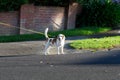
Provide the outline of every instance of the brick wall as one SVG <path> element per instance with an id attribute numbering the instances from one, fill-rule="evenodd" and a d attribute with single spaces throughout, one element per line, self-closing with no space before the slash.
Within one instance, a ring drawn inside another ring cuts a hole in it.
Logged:
<path id="1" fill-rule="evenodd" d="M 64 13 L 64 7 L 43 7 L 31 5 L 26 4 L 21 7 L 20 23 L 20 27 L 28 29 L 31 29 L 37 31 L 43 32 L 46 27 L 48 27 L 51 31 L 55 30 L 53 31 L 59 30 L 63 30 L 64 28 L 64 16 L 65 18 Z M 32 32 L 27 32 L 23 30 L 20 30 L 20 34 L 30 33 Z"/>
<path id="2" fill-rule="evenodd" d="M 15 26 L 19 26 L 19 13 L 17 12 L 4 12 L 0 13 L 0 22 L 2 22 Z M 19 34 L 19 29 L 15 28 L 11 28 L 7 26 L 3 25 L 0 25 L 0 35 L 10 35 Z"/>
<path id="3" fill-rule="evenodd" d="M 65 8 L 63 7 L 53 7 L 39 6 L 35 6 L 31 4 L 28 4 L 22 5 L 20 11 L 16 12 L 18 11 L 10 12 L 4 12 L 0 13 L 0 22 L 2 22 L 15 26 L 22 28 L 33 30 L 37 31 L 44 32 L 45 28 L 47 27 L 52 31 L 62 30 L 66 28 L 67 29 L 71 29 L 75 28 L 75 23 L 77 10 L 78 4 L 74 3 L 76 4 L 72 4 L 69 6 L 68 15 L 69 16 L 65 16 Z M 9 35 L 20 34 L 33 33 L 31 32 L 25 31 L 21 29 L 15 28 L 10 28 L 6 26 L 2 25 L 0 25 L 0 35 Z M 68 19 L 66 22 L 65 18 L 69 18 Z M 65 25 L 66 23 L 66 27 Z"/>
<path id="4" fill-rule="evenodd" d="M 75 27 L 76 19 L 76 15 L 78 12 L 79 4 L 77 3 L 73 3 L 69 5 L 68 20 L 67 25 L 67 29 L 74 29 Z"/>

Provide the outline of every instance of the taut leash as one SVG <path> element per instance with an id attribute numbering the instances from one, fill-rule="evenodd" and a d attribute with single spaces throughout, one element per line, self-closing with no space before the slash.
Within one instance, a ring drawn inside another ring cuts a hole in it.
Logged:
<path id="1" fill-rule="evenodd" d="M 33 30 L 24 28 L 11 25 L 6 23 L 0 22 L 0 24 L 5 26 L 6 27 L 14 28 L 21 29 L 25 31 L 31 32 L 44 35 L 44 33 Z"/>

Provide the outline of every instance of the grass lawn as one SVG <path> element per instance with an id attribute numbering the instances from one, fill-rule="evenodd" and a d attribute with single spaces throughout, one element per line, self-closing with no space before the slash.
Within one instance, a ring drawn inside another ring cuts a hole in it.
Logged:
<path id="1" fill-rule="evenodd" d="M 71 43 L 70 46 L 76 49 L 92 49 L 96 50 L 101 49 L 109 49 L 117 47 L 120 47 L 120 36 L 113 36 L 115 37 L 111 37 L 97 38 L 99 39 L 95 38 L 91 39 L 80 40 L 76 40 Z"/>
<path id="2" fill-rule="evenodd" d="M 100 33 L 106 32 L 112 29 L 107 27 L 101 27 L 103 28 L 99 27 L 80 27 L 82 28 L 67 30 L 53 32 L 49 32 L 49 35 L 51 35 L 51 37 L 55 37 L 56 36 L 60 33 L 64 34 L 66 37 L 71 36 L 75 36 L 86 35 L 90 35 Z M 23 41 L 38 40 L 40 40 L 45 39 L 44 35 L 40 34 L 22 34 L 24 35 L 19 35 L 5 36 L 0 36 L 0 42 L 10 42 Z"/>

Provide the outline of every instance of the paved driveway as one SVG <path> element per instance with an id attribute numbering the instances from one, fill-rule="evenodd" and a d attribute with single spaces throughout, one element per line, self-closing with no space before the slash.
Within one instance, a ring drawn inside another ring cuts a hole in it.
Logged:
<path id="1" fill-rule="evenodd" d="M 26 41 L 24 42 L 16 42 L 4 43 L 0 43 L 0 56 L 4 56 L 17 55 L 25 55 L 36 54 L 43 55 L 44 53 L 44 49 L 45 41 Z M 65 48 L 65 52 L 66 54 L 71 52 L 71 50 L 73 51 L 77 51 L 73 49 L 72 49 L 69 47 L 69 43 L 74 39 L 85 39 L 89 37 L 84 36 L 80 36 L 78 37 L 73 37 L 75 38 L 71 37 L 67 38 Z M 51 54 L 49 55 L 56 54 L 56 52 L 57 52 L 55 48 L 51 48 L 53 49 L 49 51 L 52 51 L 50 52 Z"/>

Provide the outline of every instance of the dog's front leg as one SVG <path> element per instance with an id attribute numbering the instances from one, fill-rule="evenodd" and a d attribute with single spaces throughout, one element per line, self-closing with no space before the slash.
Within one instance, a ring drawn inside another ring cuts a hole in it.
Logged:
<path id="1" fill-rule="evenodd" d="M 63 48 L 65 47 L 63 45 L 61 48 L 61 54 L 64 54 Z"/>
<path id="2" fill-rule="evenodd" d="M 59 56 L 60 52 L 60 47 L 57 47 L 57 53 Z"/>

